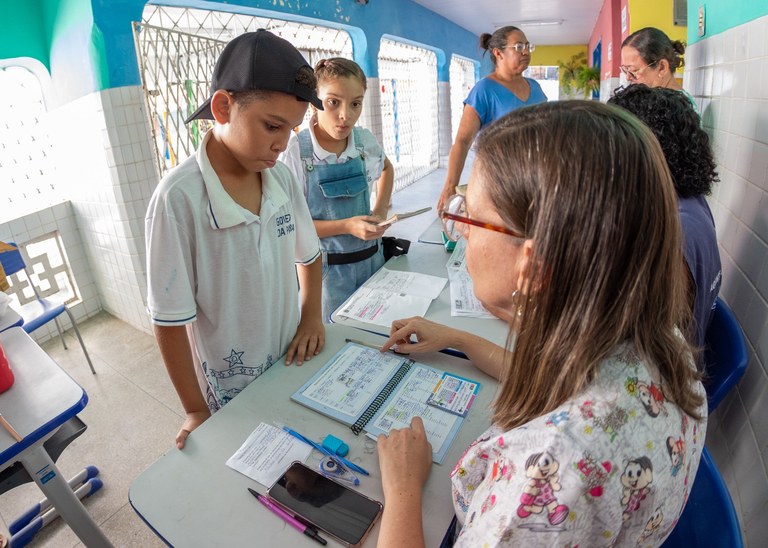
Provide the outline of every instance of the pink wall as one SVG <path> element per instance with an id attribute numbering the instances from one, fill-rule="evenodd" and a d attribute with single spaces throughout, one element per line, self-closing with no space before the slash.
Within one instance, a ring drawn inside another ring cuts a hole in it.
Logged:
<path id="1" fill-rule="evenodd" d="M 619 76 L 620 48 L 622 39 L 621 18 L 621 9 L 627 5 L 628 0 L 605 0 L 598 16 L 588 43 L 588 63 L 592 67 L 592 53 L 597 45 L 601 42 L 601 80 Z M 627 29 L 630 27 L 627 21 Z"/>

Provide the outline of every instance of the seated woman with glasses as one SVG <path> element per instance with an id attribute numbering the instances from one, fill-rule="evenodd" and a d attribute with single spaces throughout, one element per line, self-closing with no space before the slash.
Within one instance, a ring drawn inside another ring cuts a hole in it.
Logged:
<path id="1" fill-rule="evenodd" d="M 659 545 L 673 528 L 682 511 L 696 473 L 704 443 L 707 411 L 704 390 L 693 363 L 690 348 L 680 330 L 690 315 L 675 192 L 661 149 L 649 130 L 628 112 L 598 102 L 570 101 L 533 106 L 510 113 L 480 134 L 464 211 L 442 213 L 467 239 L 466 258 L 478 299 L 491 307 L 517 331 L 515 346 L 497 360 L 496 375 L 500 380 L 491 427 L 465 450 L 451 475 L 457 534 L 447 533 L 446 543 L 461 546 L 548 546 Z M 431 468 L 431 450 L 419 417 L 408 427 L 378 438 L 385 506 L 378 546 L 423 546 L 421 490 Z M 415 319 L 396 326 L 382 348 L 407 352 L 418 348 L 423 324 Z M 677 449 L 673 459 L 667 449 L 671 439 Z"/>
<path id="2" fill-rule="evenodd" d="M 514 109 L 547 101 L 547 97 L 534 79 L 523 77 L 523 72 L 528 68 L 535 46 L 528 41 L 525 35 L 519 28 L 512 26 L 505 26 L 498 29 L 491 34 L 485 33 L 480 36 L 480 47 L 489 53 L 495 69 L 491 74 L 477 82 L 464 102 L 464 107 L 454 143 L 450 150 L 446 180 L 437 207 L 438 211 L 442 208 L 447 198 L 454 193 L 459 184 L 466 160 L 473 142 L 479 130 Z"/>

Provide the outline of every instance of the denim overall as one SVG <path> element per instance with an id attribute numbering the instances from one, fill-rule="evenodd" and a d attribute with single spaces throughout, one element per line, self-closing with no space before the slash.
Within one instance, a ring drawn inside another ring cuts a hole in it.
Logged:
<path id="1" fill-rule="evenodd" d="M 299 133 L 300 157 L 305 165 L 307 184 L 307 197 L 310 214 L 314 220 L 335 220 L 370 214 L 370 193 L 364 160 L 365 156 L 358 129 L 353 127 L 352 138 L 360 155 L 341 164 L 313 165 L 314 151 L 308 128 Z M 322 303 L 324 320 L 328 321 L 329 317 L 347 298 L 384 264 L 381 241 L 365 241 L 349 234 L 320 238 L 323 260 L 323 288 Z M 351 258 L 350 254 L 372 251 L 374 246 L 379 247 L 371 256 L 346 264 L 329 264 L 329 258 L 345 262 Z"/>

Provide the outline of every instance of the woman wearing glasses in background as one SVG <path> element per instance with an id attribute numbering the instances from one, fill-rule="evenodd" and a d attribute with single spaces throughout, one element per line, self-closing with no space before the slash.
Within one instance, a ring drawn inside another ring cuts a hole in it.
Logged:
<path id="1" fill-rule="evenodd" d="M 463 211 L 457 198 L 442 213 L 449 234 L 458 229 L 467 241 L 466 258 L 478 299 L 494 308 L 518 335 L 514 347 L 490 360 L 475 348 L 464 348 L 474 363 L 500 380 L 491 427 L 466 449 L 450 476 L 458 532 L 446 536 L 458 546 L 658 546 L 675 526 L 693 481 L 704 444 L 707 411 L 704 390 L 695 370 L 689 346 L 680 331 L 690 314 L 675 191 L 661 150 L 649 129 L 624 110 L 596 102 L 570 101 L 538 105 L 508 114 L 480 134 Z M 421 489 L 430 471 L 432 453 L 420 417 L 408 428 L 392 431 L 378 441 L 385 505 L 378 546 L 418 546 L 422 543 Z M 442 348 L 427 340 L 438 328 L 420 318 L 396 322 L 382 350 L 394 347 L 404 352 Z"/>
<path id="2" fill-rule="evenodd" d="M 496 30 L 493 34 L 483 33 L 480 38 L 480 47 L 490 54 L 495 71 L 475 84 L 464 102 L 464 107 L 456 137 L 449 154 L 447 175 L 443 190 L 438 202 L 438 211 L 443 207 L 447 198 L 455 193 L 471 146 L 479 130 L 516 108 L 548 101 L 537 81 L 522 76 L 523 72 L 528 68 L 531 54 L 536 47 L 529 43 L 524 33 L 515 26 L 506 26 Z"/>
<path id="3" fill-rule="evenodd" d="M 675 76 L 676 70 L 684 65 L 683 57 L 685 50 L 685 45 L 679 40 L 672 41 L 666 34 L 657 28 L 647 27 L 630 34 L 622 43 L 620 70 L 626 77 L 629 84 L 641 83 L 651 87 L 659 87 L 672 89 L 684 93 L 696 108 L 696 103 L 691 95 L 683 89 L 680 82 Z"/>

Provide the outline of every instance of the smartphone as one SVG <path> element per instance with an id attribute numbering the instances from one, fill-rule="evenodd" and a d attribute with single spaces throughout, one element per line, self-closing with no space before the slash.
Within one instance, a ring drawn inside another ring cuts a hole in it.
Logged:
<path id="1" fill-rule="evenodd" d="M 298 461 L 294 461 L 285 473 L 268 489 L 267 496 L 305 523 L 325 532 L 346 546 L 353 547 L 360 546 L 383 511 L 382 502 L 371 499 L 352 489 L 327 477 Z"/>

